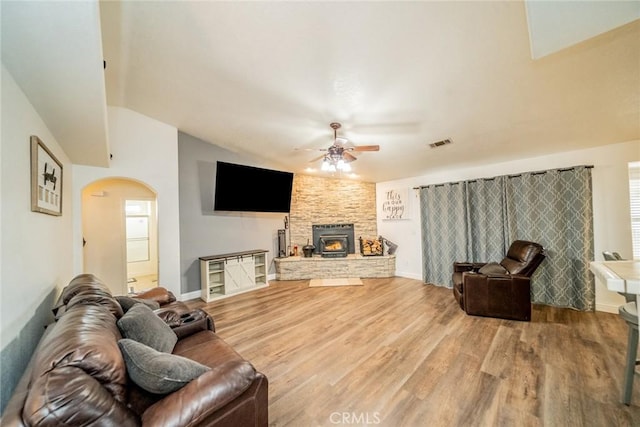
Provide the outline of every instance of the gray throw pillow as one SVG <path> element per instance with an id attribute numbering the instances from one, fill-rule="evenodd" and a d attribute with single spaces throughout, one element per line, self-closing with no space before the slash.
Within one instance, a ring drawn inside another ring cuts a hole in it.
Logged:
<path id="1" fill-rule="evenodd" d="M 487 275 L 496 274 L 500 275 L 504 274 L 508 274 L 508 272 L 501 264 L 494 262 L 486 264 L 477 271 L 480 272 L 478 273 Z"/>
<path id="2" fill-rule="evenodd" d="M 162 352 L 171 353 L 178 339 L 173 330 L 148 307 L 143 304 L 135 304 L 116 322 L 124 338 L 129 338 Z"/>
<path id="3" fill-rule="evenodd" d="M 210 368 L 192 360 L 181 356 L 160 352 L 130 339 L 122 339 L 117 342 L 123 355 L 128 374 L 132 381 L 145 390 L 157 394 L 166 394 L 177 390 L 210 369 Z"/>
<path id="4" fill-rule="evenodd" d="M 115 298 L 121 306 L 125 314 L 132 306 L 136 304 L 141 303 L 146 305 L 153 310 L 159 309 L 160 306 L 158 302 L 152 300 L 139 298 L 135 298 L 127 296 L 115 296 Z"/>

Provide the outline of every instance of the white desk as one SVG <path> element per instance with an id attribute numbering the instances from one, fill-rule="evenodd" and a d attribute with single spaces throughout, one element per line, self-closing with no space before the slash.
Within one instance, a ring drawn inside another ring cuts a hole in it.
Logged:
<path id="1" fill-rule="evenodd" d="M 609 290 L 619 292 L 640 295 L 640 261 L 612 261 L 594 262 L 590 262 L 590 270 L 596 277 L 604 282 Z"/>
<path id="2" fill-rule="evenodd" d="M 613 291 L 636 295 L 636 304 L 628 303 L 620 307 L 619 313 L 627 323 L 628 327 L 628 338 L 626 364 L 624 372 L 624 380 L 622 398 L 622 402 L 626 405 L 630 405 L 635 374 L 635 366 L 639 364 L 636 360 L 639 337 L 638 334 L 638 311 L 637 307 L 640 307 L 640 261 L 606 261 L 602 262 L 590 262 L 590 270 L 596 277 L 605 282 L 608 289 Z"/>

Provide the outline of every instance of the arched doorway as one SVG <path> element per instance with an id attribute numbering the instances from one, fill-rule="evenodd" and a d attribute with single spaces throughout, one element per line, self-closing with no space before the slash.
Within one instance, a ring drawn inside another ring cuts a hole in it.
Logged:
<path id="1" fill-rule="evenodd" d="M 97 275 L 108 285 L 114 295 L 124 295 L 131 292 L 138 292 L 158 285 L 158 239 L 156 193 L 144 183 L 130 179 L 113 177 L 99 180 L 86 186 L 82 191 L 83 271 Z"/>

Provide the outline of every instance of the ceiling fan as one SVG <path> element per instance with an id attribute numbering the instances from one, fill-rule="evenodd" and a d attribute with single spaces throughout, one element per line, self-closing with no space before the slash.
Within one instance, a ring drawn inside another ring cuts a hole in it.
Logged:
<path id="1" fill-rule="evenodd" d="M 341 123 L 334 122 L 329 125 L 334 131 L 334 141 L 332 145 L 326 149 L 320 149 L 321 151 L 325 151 L 325 153 L 318 157 L 311 160 L 310 162 L 314 162 L 323 158 L 322 170 L 327 171 L 342 171 L 347 172 L 351 170 L 349 163 L 358 159 L 351 152 L 379 151 L 379 145 L 344 145 L 349 143 L 348 139 L 337 136 L 337 130 L 341 127 Z"/>

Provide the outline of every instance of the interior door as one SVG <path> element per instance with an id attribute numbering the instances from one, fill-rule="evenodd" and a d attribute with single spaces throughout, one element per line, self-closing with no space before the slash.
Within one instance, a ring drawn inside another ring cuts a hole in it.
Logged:
<path id="1" fill-rule="evenodd" d="M 110 197 L 108 192 L 94 192 L 83 193 L 82 216 L 84 247 L 83 245 L 83 262 L 84 272 L 92 273 L 105 282 L 114 295 L 127 295 L 125 238 L 124 229 L 124 211 L 120 201 Z"/>

